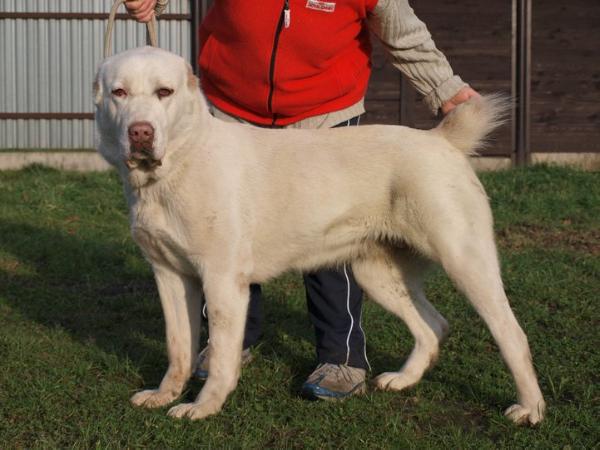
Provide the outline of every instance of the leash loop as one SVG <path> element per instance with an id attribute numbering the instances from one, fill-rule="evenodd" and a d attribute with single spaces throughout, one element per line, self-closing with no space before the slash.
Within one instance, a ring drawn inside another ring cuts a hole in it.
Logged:
<path id="1" fill-rule="evenodd" d="M 129 0 L 115 0 L 110 12 L 106 28 L 104 39 L 104 59 L 108 58 L 112 53 L 112 36 L 116 14 L 119 7 Z M 157 32 L 156 15 L 164 10 L 166 3 L 164 0 L 158 0 L 155 13 L 150 22 L 147 23 L 148 34 L 150 43 L 154 48 L 158 46 Z"/>

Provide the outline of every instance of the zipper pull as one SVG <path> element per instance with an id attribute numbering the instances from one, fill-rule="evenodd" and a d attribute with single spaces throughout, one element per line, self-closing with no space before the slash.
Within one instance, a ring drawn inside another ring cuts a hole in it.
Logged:
<path id="1" fill-rule="evenodd" d="M 285 1 L 284 10 L 284 26 L 285 28 L 289 28 L 291 21 L 291 13 L 289 5 L 289 0 L 287 0 Z"/>

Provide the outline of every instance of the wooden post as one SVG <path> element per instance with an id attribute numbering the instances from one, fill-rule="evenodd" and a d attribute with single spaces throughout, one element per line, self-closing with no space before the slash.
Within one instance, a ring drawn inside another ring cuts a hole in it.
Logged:
<path id="1" fill-rule="evenodd" d="M 204 15 L 204 0 L 190 0 L 191 26 L 191 60 L 190 62 L 195 74 L 199 75 L 198 53 L 199 51 L 199 29 L 201 21 Z"/>
<path id="2" fill-rule="evenodd" d="M 513 0 L 512 6 L 512 95 L 514 100 L 513 113 L 513 150 L 512 161 L 514 166 L 521 167 L 528 165 L 530 161 L 530 101 L 531 85 L 530 81 L 531 75 L 531 28 L 532 6 L 531 0 Z"/>
<path id="3" fill-rule="evenodd" d="M 406 126 L 410 127 L 414 127 L 413 109 L 415 101 L 415 94 L 414 90 L 404 76 L 400 74 L 400 110 L 399 112 L 400 124 Z"/>

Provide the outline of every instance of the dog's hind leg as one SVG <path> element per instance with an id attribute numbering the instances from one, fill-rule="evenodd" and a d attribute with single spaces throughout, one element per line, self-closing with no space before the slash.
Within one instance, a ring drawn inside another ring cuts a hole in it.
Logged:
<path id="1" fill-rule="evenodd" d="M 216 413 L 220 411 L 228 395 L 236 386 L 240 375 L 242 347 L 249 300 L 249 283 L 243 281 L 241 276 L 231 275 L 213 275 L 203 274 L 203 285 L 210 327 L 209 332 L 209 345 L 210 349 L 208 377 L 202 389 L 193 403 L 180 404 L 170 409 L 169 415 L 175 417 L 185 417 L 193 420 L 200 419 Z"/>
<path id="2" fill-rule="evenodd" d="M 517 321 L 511 309 L 503 287 L 494 239 L 491 212 L 482 189 L 472 189 L 472 184 L 463 186 L 459 185 L 450 192 L 447 197 L 437 198 L 436 211 L 438 221 L 430 224 L 426 231 L 431 247 L 430 255 L 441 263 L 446 272 L 455 284 L 466 296 L 490 330 L 515 381 L 518 395 L 518 403 L 507 410 L 506 415 L 516 423 L 524 423 L 535 424 L 542 420 L 545 406 L 533 366 L 527 338 Z M 455 195 L 462 190 L 461 195 Z"/>
<path id="3" fill-rule="evenodd" d="M 376 248 L 365 258 L 353 263 L 353 271 L 357 281 L 374 301 L 402 319 L 407 325 L 415 340 L 415 346 L 402 368 L 397 372 L 386 372 L 376 377 L 374 381 L 377 388 L 385 390 L 401 390 L 418 383 L 425 371 L 435 363 L 439 352 L 439 345 L 448 333 L 448 324 L 441 314 L 427 301 L 422 288 L 422 277 L 426 264 L 421 258 L 404 250 Z"/>
<path id="4" fill-rule="evenodd" d="M 138 392 L 130 399 L 134 405 L 151 408 L 163 406 L 175 400 L 181 393 L 191 375 L 198 348 L 202 294 L 200 281 L 178 273 L 166 267 L 154 266 L 154 271 L 165 319 L 166 331 L 166 339 L 169 363 L 168 369 L 162 380 L 158 389 Z"/>
<path id="5" fill-rule="evenodd" d="M 514 316 L 503 288 L 493 240 L 490 238 L 488 242 L 478 242 L 478 236 L 463 237 L 462 241 L 465 245 L 461 250 L 454 241 L 440 255 L 443 267 L 459 289 L 464 293 L 486 324 L 499 347 L 504 360 L 511 372 L 516 384 L 519 403 L 507 409 L 506 414 L 514 423 L 524 423 L 535 424 L 542 420 L 545 406 L 533 366 L 527 338 Z"/>

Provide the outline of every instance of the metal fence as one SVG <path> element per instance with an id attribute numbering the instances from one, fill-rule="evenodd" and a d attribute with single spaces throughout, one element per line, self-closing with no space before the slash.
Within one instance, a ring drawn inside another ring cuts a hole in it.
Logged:
<path id="1" fill-rule="evenodd" d="M 2 70 L 0 80 L 0 149 L 68 149 L 93 148 L 93 130 L 91 84 L 97 63 L 101 60 L 102 42 L 107 15 L 113 0 L 0 0 L 0 59 Z M 506 146 L 503 156 L 510 156 L 515 164 L 524 165 L 530 160 L 530 140 L 531 42 L 532 0 L 511 0 L 512 6 L 512 30 L 505 31 L 512 36 L 512 92 L 515 102 L 512 120 L 512 142 Z M 195 64 L 198 49 L 197 30 L 212 0 L 171 0 L 168 9 L 159 21 L 159 45 L 183 56 Z M 145 28 L 131 20 L 118 20 L 114 40 L 116 51 L 145 44 Z M 411 125 L 411 93 L 398 77 L 400 122 Z M 120 14 L 117 18 L 126 19 L 126 14 Z M 418 6 L 421 0 L 411 0 Z"/>
<path id="2" fill-rule="evenodd" d="M 0 0 L 0 59 L 1 63 L 0 90 L 0 149 L 90 149 L 94 147 L 93 114 L 91 90 L 95 70 L 102 57 L 104 27 L 113 0 Z M 159 22 L 158 36 L 160 46 L 192 60 L 190 0 L 171 0 L 168 9 Z M 117 20 L 113 41 L 115 52 L 145 44 L 145 27 L 131 20 Z M 118 19 L 128 18 L 125 14 L 119 14 Z"/>

